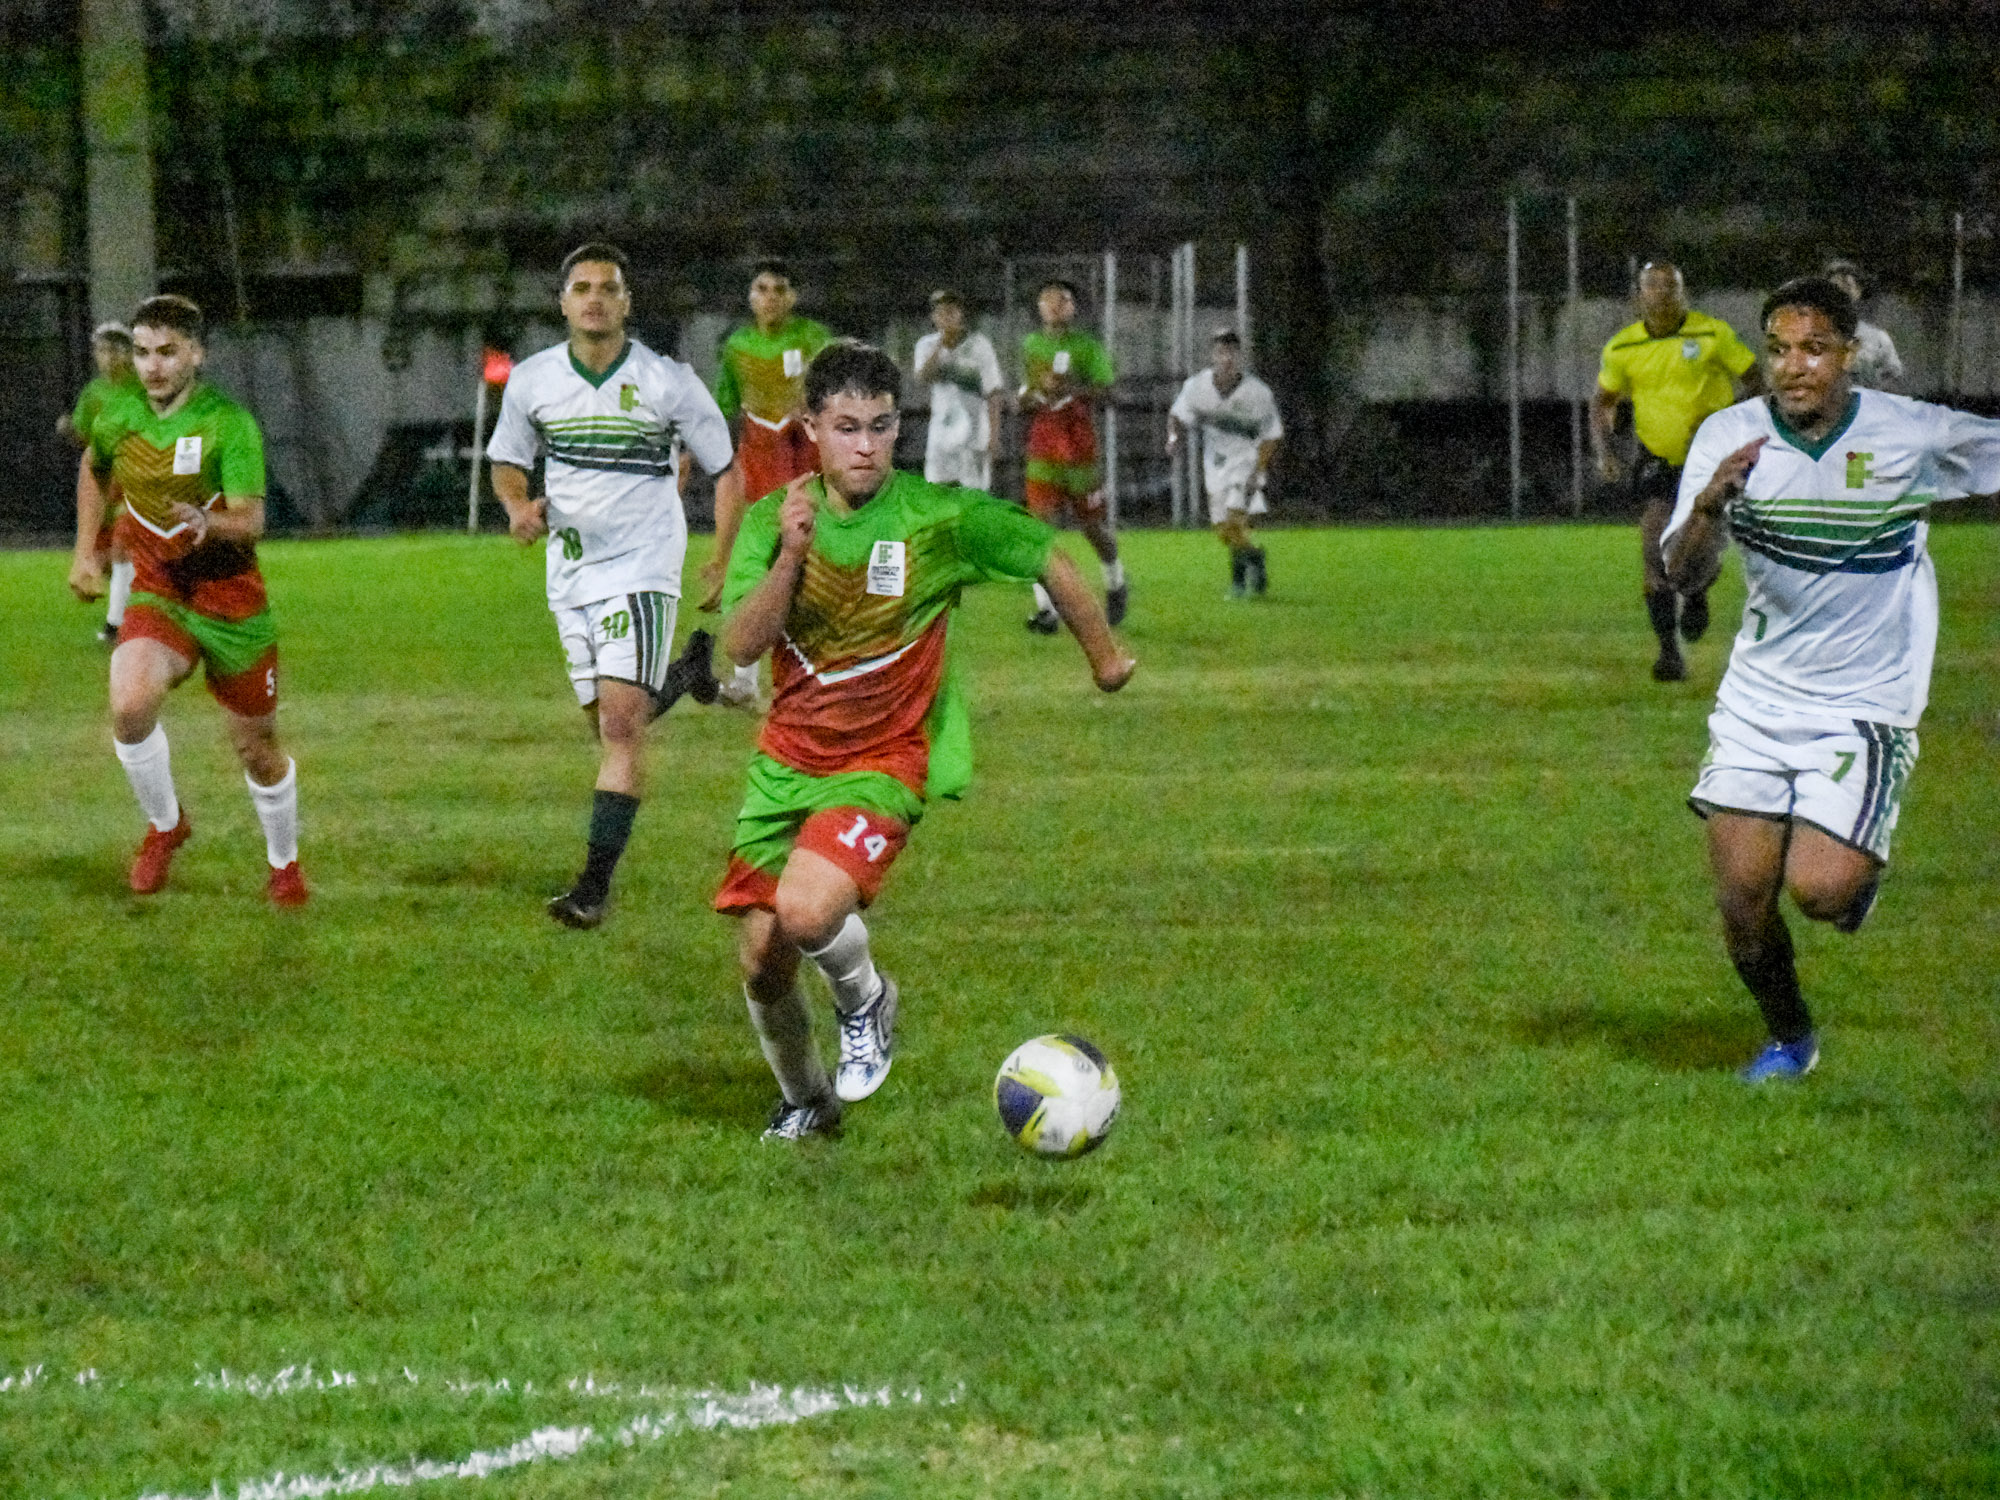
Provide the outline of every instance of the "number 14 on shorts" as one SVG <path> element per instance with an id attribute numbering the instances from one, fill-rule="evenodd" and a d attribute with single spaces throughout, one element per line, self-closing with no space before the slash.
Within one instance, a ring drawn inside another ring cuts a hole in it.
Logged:
<path id="1" fill-rule="evenodd" d="M 890 840 L 886 835 L 870 831 L 868 817 L 864 814 L 857 814 L 852 825 L 844 832 L 837 836 L 837 842 L 849 849 L 864 853 L 871 863 L 878 861 L 889 848 Z"/>

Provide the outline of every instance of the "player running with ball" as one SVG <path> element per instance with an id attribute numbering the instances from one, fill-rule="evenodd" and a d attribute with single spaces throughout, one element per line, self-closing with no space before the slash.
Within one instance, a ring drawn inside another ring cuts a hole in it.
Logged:
<path id="1" fill-rule="evenodd" d="M 1762 1011 L 1771 1039 L 1741 1073 L 1748 1082 L 1801 1077 L 1817 1064 L 1818 1047 L 1778 897 L 1787 890 L 1804 916 L 1854 933 L 1873 905 L 1917 745 L 1916 727 L 1925 706 L 1938 624 L 1936 574 L 1924 547 L 1931 504 L 2000 490 L 2000 422 L 1853 385 L 1857 314 L 1852 298 L 1826 278 L 1802 278 L 1779 287 L 1762 308 L 1771 397 L 1743 402 L 1708 418 L 1695 438 L 1663 545 L 1674 588 L 1686 593 L 1707 588 L 1731 536 L 1742 550 L 1749 598 L 1709 724 L 1711 742 L 1690 801 L 1704 819 L 1729 957 Z"/>
<path id="2" fill-rule="evenodd" d="M 896 363 L 875 347 L 841 341 L 817 356 L 806 374 L 804 422 L 818 454 L 818 474 L 801 477 L 748 510 L 732 553 L 724 593 L 723 649 L 739 664 L 772 652 L 775 696 L 750 771 L 730 864 L 714 906 L 742 919 L 739 942 L 749 1014 L 782 1093 L 766 1136 L 783 1140 L 837 1133 L 843 1105 L 874 1093 L 890 1070 L 898 999 L 896 984 L 876 970 L 860 911 L 872 901 L 930 797 L 961 795 L 970 775 L 968 712 L 947 661 L 947 623 L 965 585 L 990 580 L 1039 581 L 1076 638 L 1101 690 L 1119 690 L 1135 670 L 1048 524 L 981 491 L 933 483 L 892 469 L 901 381 Z M 813 1044 L 810 1014 L 796 980 L 801 953 L 814 960 L 832 987 L 841 1037 L 839 1071 L 830 1079 Z"/>

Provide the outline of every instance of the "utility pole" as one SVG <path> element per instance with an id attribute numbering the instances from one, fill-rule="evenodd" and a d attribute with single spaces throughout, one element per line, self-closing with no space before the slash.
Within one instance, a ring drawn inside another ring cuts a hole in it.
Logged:
<path id="1" fill-rule="evenodd" d="M 128 318 L 136 304 L 157 290 L 154 176 L 150 135 L 144 0 L 81 0 L 82 105 L 86 168 L 90 306 L 93 322 Z"/>

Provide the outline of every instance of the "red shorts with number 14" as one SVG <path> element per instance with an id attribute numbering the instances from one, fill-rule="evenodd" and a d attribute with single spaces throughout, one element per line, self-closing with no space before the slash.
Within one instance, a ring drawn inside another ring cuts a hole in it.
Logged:
<path id="1" fill-rule="evenodd" d="M 863 907 L 871 905 L 879 895 L 889 869 L 907 842 L 910 826 L 881 812 L 853 807 L 841 807 L 812 812 L 799 827 L 793 850 L 807 850 L 829 861 L 855 882 Z M 736 915 L 752 909 L 774 910 L 780 870 L 760 870 L 738 856 L 732 856 L 724 881 L 712 904 L 717 911 Z"/>

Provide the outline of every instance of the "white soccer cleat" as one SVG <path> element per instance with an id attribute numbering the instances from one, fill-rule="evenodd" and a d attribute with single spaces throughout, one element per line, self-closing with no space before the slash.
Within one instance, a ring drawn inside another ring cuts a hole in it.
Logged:
<path id="1" fill-rule="evenodd" d="M 838 1099 L 850 1103 L 870 1097 L 886 1079 L 893 1063 L 893 1036 L 900 995 L 893 979 L 883 973 L 883 988 L 874 1001 L 851 1014 L 839 1016 L 840 1058 L 834 1085 Z"/>

